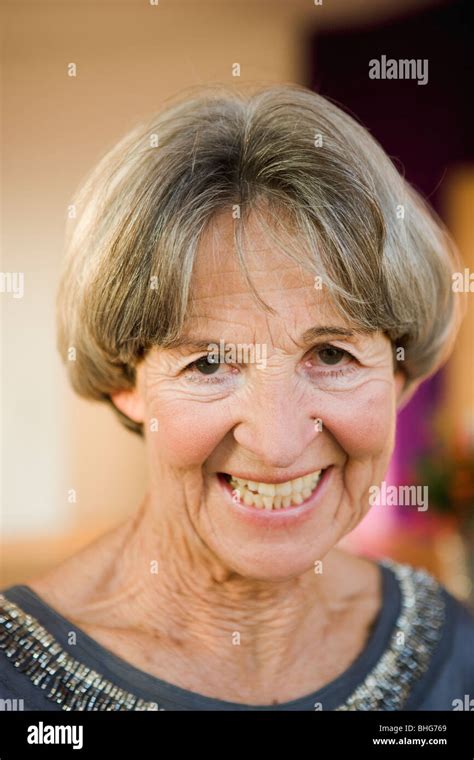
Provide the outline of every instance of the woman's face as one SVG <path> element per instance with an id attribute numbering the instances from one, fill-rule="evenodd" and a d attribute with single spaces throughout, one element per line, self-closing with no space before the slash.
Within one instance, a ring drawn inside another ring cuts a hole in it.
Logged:
<path id="1" fill-rule="evenodd" d="M 194 549 L 211 550 L 223 566 L 251 578 L 282 580 L 306 571 L 359 523 L 368 509 L 368 489 L 383 479 L 393 447 L 397 395 L 403 382 L 400 374 L 394 374 L 391 344 L 383 334 L 360 334 L 332 311 L 323 291 L 314 287 L 315 279 L 275 249 L 253 220 L 248 236 L 251 251 L 246 251 L 249 270 L 260 295 L 277 313 L 273 316 L 260 309 L 241 274 L 232 245 L 232 217 L 222 214 L 202 241 L 196 263 L 191 291 L 192 304 L 186 328 L 186 343 L 176 349 L 152 349 L 138 368 L 136 390 L 114 395 L 115 403 L 136 420 L 143 420 L 149 459 L 151 498 L 158 517 L 184 536 Z M 207 344 L 225 345 L 226 353 L 207 362 Z M 308 475 L 308 480 L 287 483 Z"/>

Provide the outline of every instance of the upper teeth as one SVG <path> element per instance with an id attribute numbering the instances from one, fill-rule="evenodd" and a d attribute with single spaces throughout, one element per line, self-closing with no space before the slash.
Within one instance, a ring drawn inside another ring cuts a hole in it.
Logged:
<path id="1" fill-rule="evenodd" d="M 264 483 L 247 480 L 231 476 L 232 480 L 237 484 L 241 486 L 245 486 L 250 490 L 256 493 L 269 496 L 280 495 L 284 496 L 289 495 L 294 492 L 299 493 L 306 488 L 312 488 L 318 480 L 322 470 L 318 470 L 303 477 L 277 484 Z"/>
<path id="2" fill-rule="evenodd" d="M 277 484 L 263 483 L 239 478 L 231 475 L 230 486 L 237 492 L 239 499 L 243 500 L 245 504 L 268 509 L 286 507 L 299 504 L 311 495 L 319 480 L 322 470 L 317 470 L 303 477 Z"/>

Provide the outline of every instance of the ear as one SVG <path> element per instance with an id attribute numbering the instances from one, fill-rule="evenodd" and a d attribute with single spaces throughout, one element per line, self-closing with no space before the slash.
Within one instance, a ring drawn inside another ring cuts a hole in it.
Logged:
<path id="1" fill-rule="evenodd" d="M 145 405 L 139 388 L 136 386 L 131 389 L 124 389 L 111 394 L 111 398 L 114 404 L 121 412 L 134 421 L 140 423 L 144 421 L 145 413 Z"/>
<path id="2" fill-rule="evenodd" d="M 397 411 L 399 411 L 407 405 L 418 389 L 423 379 L 419 379 L 408 383 L 406 375 L 400 370 L 395 373 L 395 383 L 397 406 Z"/>

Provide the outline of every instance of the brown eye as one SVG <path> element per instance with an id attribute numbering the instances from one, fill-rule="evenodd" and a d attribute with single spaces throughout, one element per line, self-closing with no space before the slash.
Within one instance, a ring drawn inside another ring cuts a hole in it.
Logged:
<path id="1" fill-rule="evenodd" d="M 220 367 L 220 363 L 206 356 L 204 356 L 194 362 L 190 365 L 191 368 L 194 367 L 201 373 L 206 375 L 210 375 L 215 374 L 219 367 Z"/>
<path id="2" fill-rule="evenodd" d="M 339 363 L 343 359 L 346 354 L 346 352 L 340 349 L 331 346 L 318 350 L 318 355 L 324 364 L 329 365 L 334 365 Z"/>

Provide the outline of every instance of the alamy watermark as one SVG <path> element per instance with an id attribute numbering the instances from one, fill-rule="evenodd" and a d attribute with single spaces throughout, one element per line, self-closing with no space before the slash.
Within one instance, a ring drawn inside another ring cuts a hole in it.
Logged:
<path id="1" fill-rule="evenodd" d="M 27 741 L 28 744 L 67 744 L 72 745 L 73 750 L 79 749 L 83 748 L 83 725 L 52 725 L 46 724 L 41 721 L 39 723 L 28 726 Z"/>
<path id="2" fill-rule="evenodd" d="M 474 292 L 474 272 L 469 271 L 469 268 L 465 268 L 463 272 L 454 272 L 452 275 L 452 288 L 453 292 L 459 292 L 463 293 Z"/>
<path id="3" fill-rule="evenodd" d="M 24 272 L 0 272 L 0 293 L 11 293 L 14 298 L 23 298 L 24 292 Z"/>
<path id="4" fill-rule="evenodd" d="M 428 59 L 396 59 L 388 58 L 383 54 L 380 59 L 371 59 L 369 62 L 369 78 L 374 79 L 410 79 L 417 80 L 417 85 L 426 85 L 428 82 Z"/>
<path id="5" fill-rule="evenodd" d="M 452 707 L 453 711 L 474 711 L 474 698 L 467 694 L 463 694 L 463 698 L 454 699 L 452 702 Z"/>
<path id="6" fill-rule="evenodd" d="M 266 368 L 267 352 L 267 347 L 265 343 L 247 344 L 236 344 L 226 343 L 221 339 L 219 344 L 215 343 L 209 343 L 207 347 L 208 353 L 207 358 L 209 363 L 221 363 L 256 364 L 258 369 Z"/>
<path id="7" fill-rule="evenodd" d="M 369 502 L 371 506 L 409 506 L 416 507 L 418 511 L 426 511 L 428 508 L 428 486 L 413 485 L 409 486 L 405 485 L 389 485 L 383 480 L 380 486 L 373 485 L 369 489 Z"/>
<path id="8" fill-rule="evenodd" d="M 15 698 L 8 698 L 6 699 L 0 699 L 0 712 L 7 711 L 24 711 L 24 700 Z"/>

